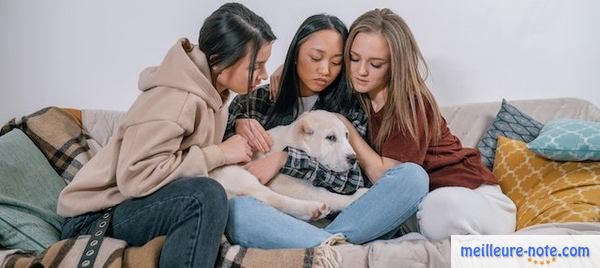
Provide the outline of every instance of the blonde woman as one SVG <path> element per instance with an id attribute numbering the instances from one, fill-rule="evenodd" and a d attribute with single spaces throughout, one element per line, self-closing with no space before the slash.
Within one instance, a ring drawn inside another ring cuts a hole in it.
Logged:
<path id="1" fill-rule="evenodd" d="M 344 53 L 349 78 L 353 88 L 360 96 L 363 105 L 369 116 L 369 143 L 360 136 L 343 117 L 350 131 L 350 140 L 357 154 L 358 161 L 364 172 L 375 186 L 383 180 L 402 179 L 403 167 L 409 163 L 417 164 L 425 169 L 429 176 L 429 193 L 419 205 L 417 216 L 420 230 L 428 239 L 437 240 L 447 238 L 453 234 L 505 234 L 514 231 L 516 208 L 512 201 L 502 193 L 493 174 L 481 164 L 479 152 L 471 148 L 463 148 L 458 138 L 451 133 L 432 94 L 425 83 L 422 71 L 427 69 L 421 52 L 409 28 L 402 18 L 388 9 L 375 9 L 362 15 L 352 24 Z"/>

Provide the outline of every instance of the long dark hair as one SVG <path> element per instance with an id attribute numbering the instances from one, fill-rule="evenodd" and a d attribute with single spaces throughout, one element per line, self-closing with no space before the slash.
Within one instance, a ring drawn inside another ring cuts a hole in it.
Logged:
<path id="1" fill-rule="evenodd" d="M 324 14 L 317 14 L 308 18 L 302 23 L 294 36 L 288 49 L 283 68 L 280 84 L 280 89 L 277 98 L 267 114 L 268 119 L 265 125 L 266 130 L 279 125 L 283 118 L 291 114 L 296 118 L 300 110 L 300 83 L 295 63 L 297 58 L 300 45 L 313 33 L 322 30 L 334 30 L 340 34 L 343 42 L 347 39 L 348 33 L 347 28 L 341 20 L 335 16 Z M 321 109 L 334 112 L 342 112 L 351 108 L 352 93 L 346 82 L 345 75 L 345 67 L 343 64 L 341 71 L 337 78 L 324 90 L 320 93 L 318 100 L 315 104 L 315 108 Z"/>
<path id="2" fill-rule="evenodd" d="M 248 83 L 248 90 L 251 90 L 253 74 L 254 73 L 256 57 L 259 50 L 264 44 L 274 41 L 276 38 L 271 29 L 264 19 L 243 5 L 238 3 L 226 3 L 213 12 L 204 22 L 199 32 L 198 45 L 200 50 L 206 55 L 209 67 L 218 66 L 220 70 L 227 68 L 246 55 L 246 53 L 250 53 L 251 59 L 249 68 Z M 218 74 L 213 74 L 213 85 Z"/>

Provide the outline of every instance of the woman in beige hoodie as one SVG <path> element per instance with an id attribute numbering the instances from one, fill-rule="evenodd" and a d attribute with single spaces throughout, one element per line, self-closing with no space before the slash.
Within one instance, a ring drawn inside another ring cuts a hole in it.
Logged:
<path id="1" fill-rule="evenodd" d="M 222 6 L 206 19 L 199 33 L 198 45 L 194 46 L 186 39 L 178 40 L 159 66 L 147 68 L 140 74 L 139 87 L 142 92 L 130 108 L 106 146 L 87 164 L 78 173 L 72 183 L 65 188 L 59 198 L 58 213 L 66 218 L 62 230 L 63 238 L 87 234 L 94 234 L 86 252 L 99 250 L 103 234 L 124 240 L 130 245 L 139 246 L 158 236 L 167 235 L 160 257 L 160 267 L 212 267 L 216 259 L 220 239 L 227 221 L 228 207 L 225 192 L 219 184 L 206 177 L 209 171 L 223 165 L 250 161 L 251 149 L 245 138 L 236 135 L 221 143 L 228 115 L 224 102 L 230 89 L 237 93 L 245 94 L 268 76 L 264 65 L 270 56 L 271 44 L 276 39 L 268 24 L 259 16 L 240 4 L 230 3 Z M 87 260 L 84 255 L 80 263 L 92 267 L 94 258 Z M 105 215 L 111 220 L 109 224 L 101 224 Z"/>

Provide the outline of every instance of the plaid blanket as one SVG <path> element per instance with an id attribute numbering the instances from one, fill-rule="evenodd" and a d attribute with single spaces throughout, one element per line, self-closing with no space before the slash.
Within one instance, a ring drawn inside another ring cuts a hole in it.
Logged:
<path id="1" fill-rule="evenodd" d="M 230 268 L 234 267 L 259 268 L 265 267 L 276 268 L 312 268 L 322 267 L 326 268 L 333 267 L 339 267 L 341 264 L 341 258 L 337 251 L 330 245 L 326 244 L 316 248 L 298 249 L 277 249 L 267 250 L 255 248 L 245 248 L 238 245 L 231 245 L 223 235 L 218 258 L 215 267 Z M 329 241 L 334 245 L 338 241 Z"/>
<path id="2" fill-rule="evenodd" d="M 68 184 L 80 168 L 91 159 L 92 155 L 86 140 L 90 137 L 81 129 L 81 122 L 76 116 L 76 111 L 71 109 L 62 109 L 55 107 L 47 107 L 30 115 L 19 118 L 14 118 L 4 125 L 0 130 L 0 136 L 10 132 L 12 129 L 17 128 L 23 131 L 45 155 L 51 165 L 64 180 Z"/>
<path id="3" fill-rule="evenodd" d="M 77 238 L 68 239 L 57 242 L 38 255 L 28 252 L 17 252 L 6 257 L 4 261 L 0 263 L 1 267 L 10 268 L 41 267 L 76 267 L 82 255 L 90 236 L 85 235 Z M 105 238 L 102 244 L 93 267 L 108 267 L 112 268 L 127 267 L 158 267 L 159 254 L 164 241 L 164 237 L 157 237 L 141 247 L 127 247 L 124 241 L 111 238 Z"/>
<path id="4" fill-rule="evenodd" d="M 339 257 L 335 253 L 330 246 L 325 245 L 314 249 L 297 249 L 275 250 L 249 249 L 230 244 L 224 239 L 220 249 L 220 253 L 215 267 L 236 267 L 259 268 L 268 267 L 272 268 L 305 267 L 338 267 L 340 263 Z M 81 257 L 89 237 L 85 235 L 77 238 L 68 239 L 57 242 L 41 253 L 37 255 L 33 252 L 21 251 L 11 252 L 4 257 L 0 256 L 0 267 L 7 268 L 42 267 L 76 267 L 77 263 Z M 93 267 L 157 267 L 161 250 L 165 237 L 161 236 L 154 239 L 140 247 L 127 247 L 124 241 L 111 238 L 105 238 Z"/>

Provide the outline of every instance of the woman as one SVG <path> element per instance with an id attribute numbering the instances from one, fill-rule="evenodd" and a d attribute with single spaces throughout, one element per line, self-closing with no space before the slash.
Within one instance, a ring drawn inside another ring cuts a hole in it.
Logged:
<path id="1" fill-rule="evenodd" d="M 358 161 L 366 174 L 374 184 L 388 177 L 401 175 L 403 166 L 407 163 L 417 163 L 428 172 L 431 191 L 419 206 L 417 216 L 421 232 L 433 241 L 447 238 L 453 234 L 505 234 L 514 231 L 516 208 L 512 201 L 502 193 L 493 174 L 481 164 L 479 152 L 471 148 L 463 148 L 458 138 L 451 133 L 419 69 L 426 66 L 416 42 L 406 23 L 397 15 L 388 9 L 375 9 L 360 16 L 352 25 L 344 54 L 353 88 L 361 96 L 361 100 L 369 115 L 369 137 L 374 149 L 356 132 L 350 129 L 350 141 L 357 154 Z M 346 120 L 347 127 L 352 125 Z"/>
<path id="2" fill-rule="evenodd" d="M 238 133 L 247 139 L 254 150 L 263 152 L 270 151 L 271 136 L 265 131 L 280 125 L 287 125 L 294 121 L 303 111 L 321 109 L 344 114 L 362 134 L 366 134 L 367 118 L 357 99 L 353 98 L 343 76 L 343 45 L 347 35 L 347 27 L 336 17 L 319 13 L 307 18 L 298 29 L 289 47 L 281 76 L 281 92 L 273 102 L 268 86 L 258 88 L 247 96 L 238 96 L 232 101 L 225 137 L 226 138 Z M 249 164 L 249 171 L 254 174 L 265 184 L 277 174 L 281 172 L 291 176 L 311 181 L 314 185 L 324 187 L 339 193 L 350 194 L 360 187 L 364 187 L 365 183 L 360 168 L 356 163 L 349 172 L 335 172 L 321 165 L 301 150 L 294 148 L 287 148 L 284 152 L 274 153 L 267 157 Z"/>
<path id="3" fill-rule="evenodd" d="M 237 133 L 257 142 L 251 145 L 261 151 L 269 151 L 269 137 L 264 129 L 291 123 L 303 110 L 320 109 L 342 113 L 355 133 L 366 134 L 366 117 L 357 99 L 353 98 L 345 82 L 342 53 L 347 33 L 346 28 L 337 17 L 326 15 L 315 15 L 304 21 L 295 35 L 288 51 L 283 69 L 280 92 L 274 102 L 269 100 L 269 88 L 260 88 L 250 94 L 250 103 L 244 96 L 238 96 L 231 105 L 227 131 L 230 135 Z M 416 212 L 418 203 L 427 192 L 427 175 L 418 165 L 405 165 L 406 178 L 397 180 L 387 180 L 373 187 L 356 202 L 341 212 L 329 226 L 321 229 L 282 213 L 251 197 L 238 197 L 230 200 L 230 213 L 226 233 L 232 242 L 248 247 L 271 248 L 283 248 L 312 247 L 335 240 L 341 237 L 353 243 L 361 244 L 379 238 L 389 238 L 408 217 Z M 294 148 L 287 148 L 287 152 L 276 153 L 264 158 L 250 163 L 248 169 L 265 184 L 279 172 L 310 181 L 317 186 L 322 186 L 339 193 L 353 193 L 358 187 L 371 186 L 365 179 L 356 163 L 350 172 L 340 174 L 327 169 L 301 151 Z M 256 102 L 248 109 L 251 102 Z"/>
<path id="4" fill-rule="evenodd" d="M 245 138 L 236 135 L 221 143 L 227 117 L 227 110 L 224 104 L 228 89 L 244 95 L 266 77 L 265 63 L 269 57 L 274 36 L 268 24 L 259 16 L 240 4 L 224 4 L 206 19 L 199 33 L 198 46 L 194 46 L 186 39 L 180 39 L 169 51 L 160 66 L 148 68 L 141 73 L 139 85 L 142 92 L 133 104 L 106 146 L 87 164 L 78 173 L 72 183 L 65 188 L 59 198 L 58 213 L 66 217 L 61 236 L 65 238 L 91 233 L 95 227 L 94 222 L 108 211 L 113 215 L 106 235 L 124 240 L 130 245 L 140 246 L 158 236 L 167 235 L 160 257 L 160 267 L 214 267 L 221 235 L 227 222 L 228 206 L 225 192 L 219 184 L 205 176 L 214 168 L 227 164 L 233 164 L 250 160 L 251 150 Z"/>

